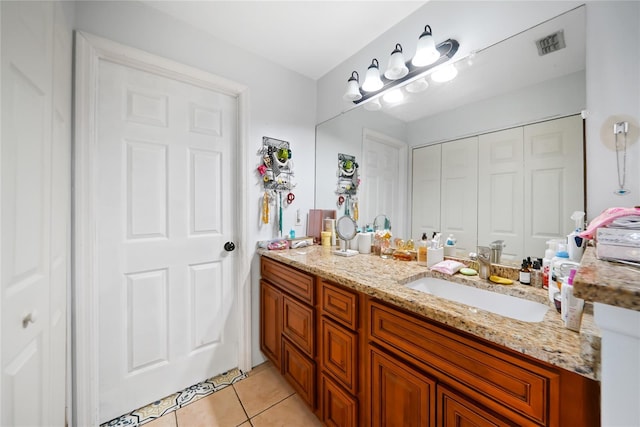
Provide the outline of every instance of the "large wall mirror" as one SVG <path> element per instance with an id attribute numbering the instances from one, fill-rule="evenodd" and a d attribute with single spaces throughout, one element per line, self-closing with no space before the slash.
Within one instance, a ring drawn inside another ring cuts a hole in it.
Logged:
<path id="1" fill-rule="evenodd" d="M 583 138 L 581 112 L 586 105 L 585 54 L 585 7 L 579 7 L 529 29 L 456 62 L 459 72 L 455 79 L 446 83 L 434 83 L 427 77 L 428 88 L 420 93 L 406 92 L 403 102 L 389 104 L 380 98 L 381 108 L 376 110 L 369 101 L 317 126 L 316 147 L 315 208 L 320 209 L 337 209 L 340 217 L 342 208 L 337 204 L 335 163 L 339 152 L 352 155 L 359 160 L 361 183 L 358 193 L 359 215 L 357 222 L 360 227 L 372 222 L 379 213 L 390 217 L 394 236 L 417 239 L 425 231 L 456 232 L 451 206 L 458 206 L 457 213 L 465 212 L 473 226 L 460 231 L 460 256 L 479 245 L 488 245 L 497 235 L 486 232 L 485 223 L 505 221 L 496 207 L 498 200 L 486 196 L 486 186 L 491 185 L 496 156 L 500 156 L 501 132 L 521 134 L 524 140 L 533 127 L 540 135 L 528 139 L 537 141 L 536 151 L 552 150 L 554 142 L 544 123 L 568 116 L 580 130 L 570 138 Z M 544 255 L 544 241 L 572 232 L 571 209 L 584 210 L 584 159 L 581 151 L 564 157 L 561 162 L 578 166 L 569 168 L 579 186 L 570 190 L 577 195 L 571 207 L 561 207 L 559 198 L 567 195 L 567 188 L 557 188 L 558 179 L 565 179 L 551 173 L 533 173 L 522 177 L 522 193 L 536 192 L 538 199 L 545 188 L 552 189 L 543 210 L 538 206 L 535 212 L 546 212 L 546 217 L 558 218 L 553 225 L 540 223 L 526 198 L 504 200 L 503 209 L 523 224 L 503 230 L 507 246 L 504 252 L 507 260 Z M 562 34 L 566 47 L 545 55 L 539 55 L 537 41 L 558 33 Z M 455 165 L 470 174 L 462 186 L 444 185 L 456 181 Z M 511 163 L 511 171 L 525 170 L 526 151 L 519 154 L 522 164 Z M 444 203 L 454 198 L 465 202 L 451 205 L 447 214 Z M 438 192 L 421 192 L 428 185 L 438 186 Z M 525 245 L 525 235 L 535 235 L 534 243 Z M 465 188 L 474 188 L 471 197 L 465 194 Z M 436 221 L 429 217 L 429 212 L 438 213 Z"/>

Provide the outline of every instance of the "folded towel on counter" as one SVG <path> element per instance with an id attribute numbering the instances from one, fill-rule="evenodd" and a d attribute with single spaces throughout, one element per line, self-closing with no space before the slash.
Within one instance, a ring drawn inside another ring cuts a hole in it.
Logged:
<path id="1" fill-rule="evenodd" d="M 637 223 L 640 225 L 640 207 L 627 208 L 619 207 L 608 208 L 590 222 L 587 228 L 578 235 L 584 238 L 593 239 L 596 231 L 599 228 L 608 226 L 617 220 L 624 224 L 631 225 Z"/>

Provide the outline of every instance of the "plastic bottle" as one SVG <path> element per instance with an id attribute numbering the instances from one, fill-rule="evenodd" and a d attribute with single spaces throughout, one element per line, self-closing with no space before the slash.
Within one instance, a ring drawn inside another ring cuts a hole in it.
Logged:
<path id="1" fill-rule="evenodd" d="M 417 262 L 418 264 L 423 266 L 427 266 L 427 253 L 428 239 L 426 233 L 423 233 L 421 239 L 418 243 L 417 252 Z"/>
<path id="2" fill-rule="evenodd" d="M 550 268 L 552 259 L 555 255 L 555 247 L 554 249 L 555 241 L 553 240 L 546 241 L 547 247 L 545 251 L 544 257 L 542 261 L 542 286 L 544 289 L 548 289 L 549 283 Z"/>
<path id="3" fill-rule="evenodd" d="M 575 221 L 575 226 L 574 231 L 567 236 L 568 244 L 568 251 L 569 257 L 572 261 L 576 262 L 580 262 L 586 244 L 586 240 L 577 235 L 583 230 L 584 223 L 584 219 L 585 213 L 580 211 L 574 211 L 570 218 Z"/>
<path id="4" fill-rule="evenodd" d="M 560 292 L 560 288 L 558 284 L 560 275 L 560 271 L 561 265 L 569 260 L 569 256 L 566 250 L 566 243 L 558 243 L 557 247 L 558 249 L 555 256 L 552 259 L 549 272 L 549 276 L 548 293 L 550 302 L 554 303 L 554 297 L 556 293 Z"/>

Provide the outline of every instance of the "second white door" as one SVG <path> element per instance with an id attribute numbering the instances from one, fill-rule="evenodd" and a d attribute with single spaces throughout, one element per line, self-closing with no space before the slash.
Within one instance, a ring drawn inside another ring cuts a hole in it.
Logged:
<path id="1" fill-rule="evenodd" d="M 236 366 L 238 362 L 238 325 L 233 252 L 224 251 L 225 243 L 233 238 L 235 227 L 234 196 L 232 189 L 234 181 L 237 132 L 237 98 L 207 89 L 106 61 L 101 61 L 99 71 L 97 125 L 97 271 L 99 294 L 99 420 L 104 422 Z"/>

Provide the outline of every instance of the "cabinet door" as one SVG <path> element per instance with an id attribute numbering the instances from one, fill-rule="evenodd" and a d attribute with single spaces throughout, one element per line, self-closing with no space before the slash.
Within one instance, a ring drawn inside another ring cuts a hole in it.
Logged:
<path id="1" fill-rule="evenodd" d="M 321 378 L 322 408 L 322 418 L 325 424 L 330 427 L 354 427 L 358 425 L 357 417 L 358 411 L 358 407 L 356 399 L 344 391 L 327 376 L 323 373 Z"/>
<path id="2" fill-rule="evenodd" d="M 290 297 L 284 294 L 283 298 L 282 323 L 282 331 L 284 335 L 297 345 L 310 357 L 314 357 L 315 353 L 315 341 L 314 336 L 316 328 L 315 325 L 315 314 L 313 309 L 296 301 Z"/>
<path id="3" fill-rule="evenodd" d="M 293 387 L 301 398 L 313 409 L 315 409 L 316 377 L 316 371 L 315 362 L 304 355 L 300 350 L 285 338 L 282 341 L 282 372 L 284 376 Z"/>
<path id="4" fill-rule="evenodd" d="M 260 346 L 261 350 L 271 361 L 278 369 L 281 369 L 281 349 L 282 345 L 281 341 L 282 321 L 282 293 L 266 282 L 261 280 L 260 283 Z"/>
<path id="5" fill-rule="evenodd" d="M 441 159 L 441 144 L 413 149 L 412 182 L 412 225 L 411 236 L 418 239 L 425 231 L 429 237 L 435 231 L 440 231 L 440 219 Z"/>
<path id="6" fill-rule="evenodd" d="M 357 377 L 358 368 L 357 363 L 357 335 L 343 328 L 330 320 L 323 318 L 321 327 L 322 351 L 321 359 L 323 368 L 330 373 L 352 394 L 356 394 L 358 390 Z"/>
<path id="7" fill-rule="evenodd" d="M 435 422 L 435 381 L 429 378 L 420 372 L 389 356 L 374 347 L 369 347 L 370 366 L 371 406 L 372 426 L 397 427 L 420 427 L 433 426 Z"/>
<path id="8" fill-rule="evenodd" d="M 471 137 L 442 144 L 441 199 L 441 231 L 443 236 L 454 235 L 457 239 L 456 251 L 458 255 L 466 255 L 470 252 L 476 252 L 477 242 L 477 201 L 478 137 Z"/>
<path id="9" fill-rule="evenodd" d="M 503 420 L 491 414 L 474 403 L 469 399 L 438 384 L 437 390 L 438 398 L 438 421 L 437 425 L 440 427 L 458 427 L 462 426 L 469 427 L 477 426 L 478 427 L 503 427 L 517 425 Z"/>

